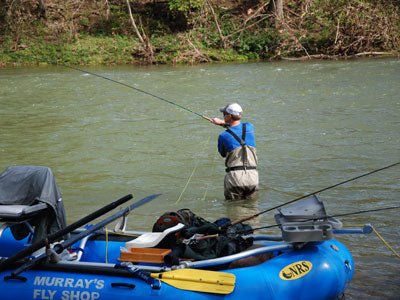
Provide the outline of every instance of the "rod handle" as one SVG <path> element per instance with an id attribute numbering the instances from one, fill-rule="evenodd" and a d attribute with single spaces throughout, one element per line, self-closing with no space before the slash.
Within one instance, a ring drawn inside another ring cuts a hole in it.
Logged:
<path id="1" fill-rule="evenodd" d="M 202 119 L 203 118 L 211 122 L 211 118 L 208 117 L 204 115 L 202 115 Z"/>
<path id="2" fill-rule="evenodd" d="M 212 234 L 214 235 L 207 235 L 196 238 L 196 241 L 207 239 L 212 238 L 216 238 L 220 235 L 216 234 Z"/>

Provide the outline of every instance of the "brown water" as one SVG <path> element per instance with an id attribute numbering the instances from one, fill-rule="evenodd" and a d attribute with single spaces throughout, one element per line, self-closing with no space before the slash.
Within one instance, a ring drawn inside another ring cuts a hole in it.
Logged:
<path id="1" fill-rule="evenodd" d="M 260 191 L 257 201 L 225 203 L 223 199 L 224 160 L 216 152 L 216 139 L 222 128 L 213 125 L 193 113 L 145 94 L 97 77 L 61 67 L 47 67 L 0 69 L 0 171 L 11 165 L 43 165 L 51 168 L 62 193 L 69 224 L 102 206 L 131 192 L 136 200 L 153 193 L 163 193 L 158 198 L 131 213 L 129 229 L 150 230 L 155 219 L 164 212 L 186 208 L 211 221 L 221 217 L 241 218 L 387 165 L 400 161 L 400 59 L 373 60 L 257 63 L 234 65 L 210 65 L 190 67 L 89 67 L 85 69 L 157 95 L 200 114 L 219 117 L 218 108 L 234 100 L 244 107 L 244 120 L 255 124 L 257 148 L 260 164 Z M 350 248 L 355 260 L 355 276 L 346 293 L 348 299 L 400 299 L 400 260 L 374 235 L 336 235 Z M 323 192 L 319 196 L 331 215 L 400 204 L 400 167 L 395 167 Z M 400 253 L 399 210 L 389 210 L 341 218 L 344 224 L 371 223 L 392 247 Z M 274 223 L 273 212 L 260 216 L 251 222 L 254 228 Z M 280 233 L 271 229 L 260 232 L 275 234 Z"/>

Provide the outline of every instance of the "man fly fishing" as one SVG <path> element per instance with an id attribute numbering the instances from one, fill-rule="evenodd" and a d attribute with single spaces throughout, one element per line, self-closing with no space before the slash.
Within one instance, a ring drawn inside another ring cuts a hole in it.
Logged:
<path id="1" fill-rule="evenodd" d="M 253 124 L 249 123 L 241 122 L 242 113 L 243 111 L 240 105 L 236 103 L 231 103 L 220 109 L 224 116 L 224 120 L 217 118 L 209 119 L 211 123 L 227 127 L 227 130 L 220 134 L 218 140 L 218 150 L 222 157 L 225 157 L 226 173 L 224 183 L 224 195 L 226 200 L 251 199 L 255 197 L 257 193 L 259 180 L 257 168 L 257 158 Z"/>

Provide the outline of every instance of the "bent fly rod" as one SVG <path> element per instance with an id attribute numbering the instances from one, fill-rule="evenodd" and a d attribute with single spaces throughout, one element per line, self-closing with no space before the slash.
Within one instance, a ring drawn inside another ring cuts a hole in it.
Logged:
<path id="1" fill-rule="evenodd" d="M 157 99 L 178 107 L 184 110 L 193 114 L 209 121 L 211 121 L 212 120 L 208 117 L 200 114 L 181 105 L 169 100 L 151 93 L 147 91 L 140 89 L 128 84 L 115 80 L 105 76 L 94 73 L 89 71 L 59 63 L 54 62 L 50 62 L 50 63 L 67 68 L 75 70 L 80 72 L 98 77 L 109 81 L 129 88 Z"/>
<path id="2" fill-rule="evenodd" d="M 234 225 L 240 223 L 247 221 L 267 212 L 271 211 L 284 206 L 295 202 L 322 192 L 333 188 L 344 184 L 355 180 L 372 174 L 395 166 L 400 165 L 400 162 L 398 162 L 393 164 L 365 173 L 344 181 L 319 190 L 305 195 L 292 200 L 265 210 L 251 216 L 243 218 L 239 220 L 235 221 L 230 224 L 229 223 L 224 227 L 229 227 Z"/>

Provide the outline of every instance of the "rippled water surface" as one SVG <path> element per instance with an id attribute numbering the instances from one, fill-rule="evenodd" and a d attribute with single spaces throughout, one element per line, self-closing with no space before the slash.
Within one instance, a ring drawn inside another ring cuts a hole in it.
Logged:
<path id="1" fill-rule="evenodd" d="M 400 161 L 400 59 L 378 59 L 372 60 L 258 63 L 234 65 L 206 65 L 191 67 L 85 67 L 89 71 L 153 94 L 177 105 L 98 77 L 62 67 L 47 67 L 0 69 L 0 171 L 11 165 L 43 165 L 51 168 L 62 193 L 69 224 L 102 206 L 131 192 L 137 200 L 152 193 L 163 193 L 160 197 L 137 209 L 129 217 L 130 229 L 149 230 L 156 218 L 164 212 L 186 208 L 211 221 L 226 216 L 236 220 L 357 176 Z M 257 201 L 225 203 L 223 199 L 224 165 L 216 150 L 216 141 L 221 129 L 196 115 L 219 116 L 218 108 L 232 101 L 240 102 L 244 110 L 244 120 L 255 124 L 257 148 L 260 164 L 260 191 Z M 366 235 L 341 235 L 335 237 L 347 245 L 355 258 L 355 275 L 346 293 L 348 299 L 400 299 L 400 261 L 374 234 Z M 400 167 L 396 166 L 325 191 L 318 195 L 331 215 L 398 205 L 400 197 Z M 400 253 L 399 210 L 387 210 L 366 214 L 353 215 L 340 219 L 346 224 L 371 223 L 391 246 Z M 274 223 L 273 212 L 256 217 L 251 223 L 255 228 Z M 279 232 L 270 229 L 259 232 L 275 234 Z"/>

